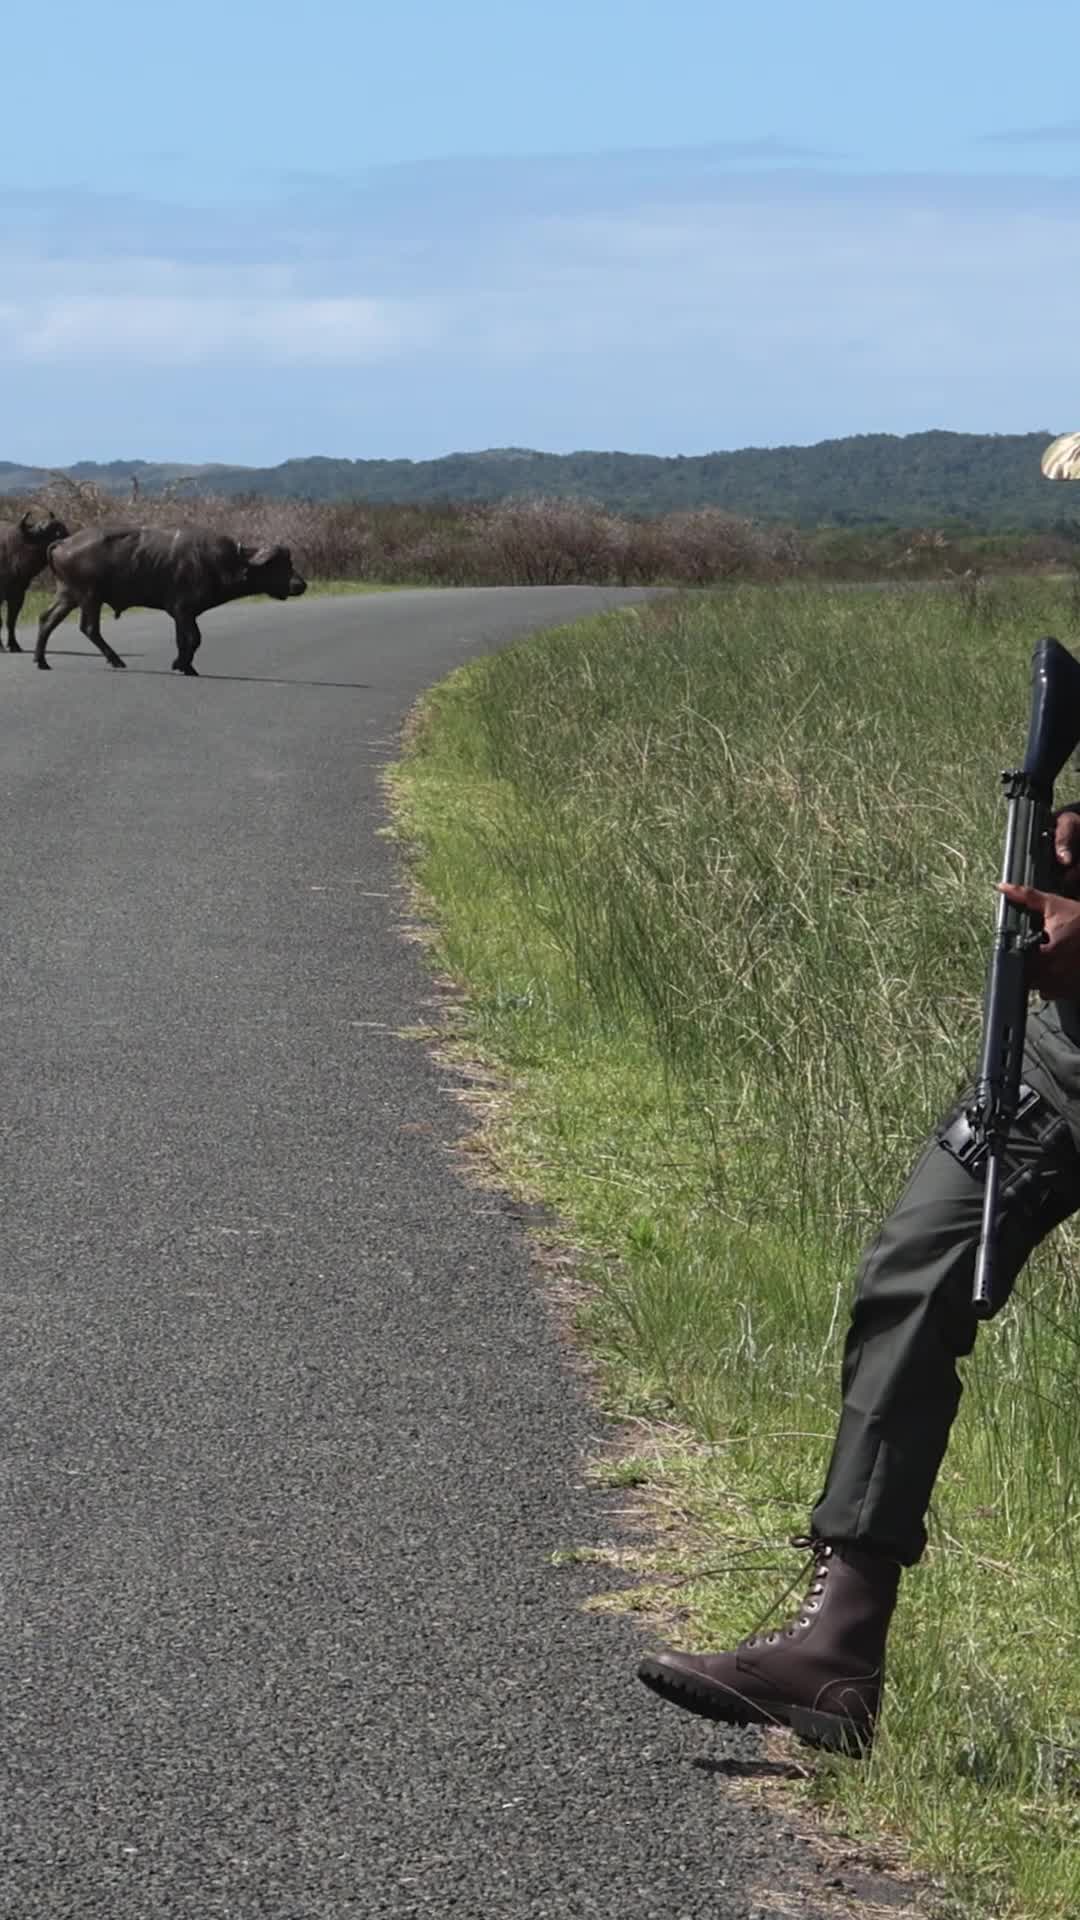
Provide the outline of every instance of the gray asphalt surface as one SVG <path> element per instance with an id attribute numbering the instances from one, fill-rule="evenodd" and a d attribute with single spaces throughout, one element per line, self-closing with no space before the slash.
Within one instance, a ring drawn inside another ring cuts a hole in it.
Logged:
<path id="1" fill-rule="evenodd" d="M 740 1799 L 715 1763 L 753 1765 L 754 1746 L 665 1709 L 634 1679 L 639 1630 L 580 1610 L 604 1574 L 549 1566 L 554 1548 L 618 1537 L 617 1500 L 583 1485 L 582 1462 L 601 1429 L 568 1364 L 512 1207 L 461 1182 L 451 1147 L 467 1123 L 445 1070 L 393 1031 L 423 1018 L 431 988 L 421 953 L 401 938 L 398 856 L 386 837 L 377 778 L 415 694 L 472 652 L 629 595 L 542 589 L 397 595 L 230 608 L 206 619 L 200 681 L 170 677 L 171 629 L 163 616 L 128 616 L 109 633 L 130 661 L 112 673 L 68 622 L 54 638 L 50 676 L 25 659 L 0 657 L 0 897 L 3 907 L 0 1457 L 0 1914 L 136 1920 L 338 1920 L 361 1915 L 708 1917 L 778 1916 L 809 1851 L 778 1818 Z"/>

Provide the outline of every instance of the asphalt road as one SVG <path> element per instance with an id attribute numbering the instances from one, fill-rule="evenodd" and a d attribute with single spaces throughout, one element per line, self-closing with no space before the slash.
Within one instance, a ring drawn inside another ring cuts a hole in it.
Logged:
<path id="1" fill-rule="evenodd" d="M 466 1123 L 447 1072 L 395 1031 L 423 1018 L 430 987 L 422 954 L 401 938 L 398 855 L 384 836 L 378 776 L 416 692 L 474 651 L 627 595 L 541 589 L 394 595 L 233 608 L 207 618 L 199 681 L 169 676 L 170 628 L 161 616 L 127 616 L 114 631 L 130 671 L 111 672 L 68 622 L 55 636 L 50 676 L 25 659 L 0 657 L 3 1195 L 0 1222 L 0 1914 L 130 1920 L 346 1920 L 346 1916 L 568 1916 L 732 1920 L 777 1914 L 817 1912 L 807 1848 L 711 1763 L 753 1766 L 754 1746 L 666 1710 L 634 1680 L 640 1630 L 581 1610 L 603 1572 L 549 1565 L 554 1548 L 618 1537 L 618 1501 L 584 1486 L 581 1462 L 601 1430 L 567 1361 L 513 1208 L 461 1181 L 451 1147 Z"/>

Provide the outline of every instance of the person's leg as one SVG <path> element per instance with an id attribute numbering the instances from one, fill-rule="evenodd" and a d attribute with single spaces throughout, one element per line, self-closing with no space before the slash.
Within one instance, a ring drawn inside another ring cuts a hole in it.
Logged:
<path id="1" fill-rule="evenodd" d="M 956 1362 L 971 1353 L 978 1324 L 971 1307 L 971 1291 L 981 1223 L 983 1184 L 956 1156 L 967 1134 L 962 1100 L 947 1117 L 921 1156 L 908 1185 L 862 1265 L 842 1366 L 843 1408 L 826 1484 L 810 1521 L 814 1537 L 863 1548 L 911 1566 L 926 1546 L 925 1516 L 962 1392 Z M 1040 1240 L 1080 1207 L 1080 1162 L 1067 1124 L 1043 1096 L 1034 1093 L 1010 1133 L 1003 1176 L 997 1309 L 1006 1303 L 1019 1272 Z"/>
<path id="2" fill-rule="evenodd" d="M 902 1567 L 917 1560 L 925 1544 L 925 1514 L 961 1395 L 956 1360 L 971 1352 L 978 1324 L 970 1303 L 982 1208 L 982 1177 L 956 1156 L 964 1148 L 964 1102 L 959 1102 L 926 1146 L 892 1214 L 862 1262 L 843 1366 L 843 1409 L 826 1484 L 812 1516 L 813 1576 L 804 1604 L 792 1621 L 741 1643 L 734 1653 L 647 1655 L 638 1670 L 642 1680 L 665 1699 L 708 1717 L 740 1724 L 778 1722 L 817 1742 L 859 1751 L 869 1745 L 880 1697 L 885 1646 Z M 1021 1269 L 1039 1241 L 1080 1206 L 1080 1158 L 1064 1119 L 1041 1093 L 1026 1103 L 1009 1137 L 1003 1180 L 998 1306 L 1004 1304 Z"/>

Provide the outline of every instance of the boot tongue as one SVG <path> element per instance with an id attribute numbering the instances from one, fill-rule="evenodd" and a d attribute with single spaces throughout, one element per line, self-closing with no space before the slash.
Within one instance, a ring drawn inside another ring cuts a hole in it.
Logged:
<path id="1" fill-rule="evenodd" d="M 809 1552 L 812 1557 L 812 1583 L 816 1584 L 824 1575 L 834 1552 L 833 1546 L 816 1535 L 798 1535 L 791 1537 L 789 1544 L 795 1549 Z M 811 1567 L 807 1566 L 806 1573 L 811 1573 Z"/>
<path id="2" fill-rule="evenodd" d="M 812 1552 L 812 1562 L 791 1583 L 788 1588 L 761 1619 L 750 1634 L 740 1645 L 744 1647 L 752 1647 L 771 1637 L 778 1637 L 788 1628 L 803 1621 L 806 1599 L 813 1598 L 826 1573 L 827 1565 L 833 1553 L 833 1547 L 815 1535 L 792 1536 L 789 1543 L 794 1548 Z M 799 1608 L 792 1614 L 773 1625 L 769 1624 L 778 1610 L 803 1583 L 809 1575 L 810 1585 Z"/>

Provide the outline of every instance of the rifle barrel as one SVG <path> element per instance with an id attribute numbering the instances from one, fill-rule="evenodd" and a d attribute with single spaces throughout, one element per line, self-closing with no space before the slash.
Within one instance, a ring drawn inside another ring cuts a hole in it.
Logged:
<path id="1" fill-rule="evenodd" d="M 996 1232 L 1001 1168 L 999 1148 L 992 1147 L 987 1157 L 981 1229 L 972 1296 L 972 1306 L 977 1319 L 989 1319 L 994 1311 L 994 1272 L 997 1236 Z"/>

